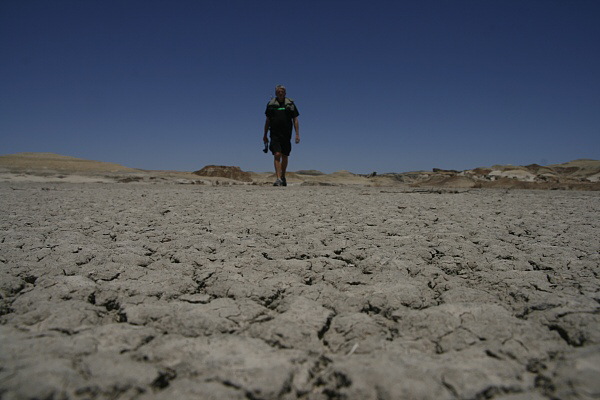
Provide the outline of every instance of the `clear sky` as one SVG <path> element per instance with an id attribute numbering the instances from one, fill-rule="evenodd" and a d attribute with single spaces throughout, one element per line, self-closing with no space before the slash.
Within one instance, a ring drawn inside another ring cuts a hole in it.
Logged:
<path id="1" fill-rule="evenodd" d="M 272 157 L 261 152 L 265 107 L 277 84 L 284 84 L 299 108 L 302 143 L 293 147 L 289 170 L 317 169 L 327 173 L 343 169 L 358 173 L 401 172 L 433 168 L 464 169 L 501 164 L 559 163 L 581 158 L 600 159 L 600 0 L 470 0 L 352 1 L 102 0 L 0 0 L 0 155 L 21 152 L 48 152 L 122 164 L 133 168 L 193 171 L 209 164 L 232 165 L 256 172 L 272 170 Z"/>

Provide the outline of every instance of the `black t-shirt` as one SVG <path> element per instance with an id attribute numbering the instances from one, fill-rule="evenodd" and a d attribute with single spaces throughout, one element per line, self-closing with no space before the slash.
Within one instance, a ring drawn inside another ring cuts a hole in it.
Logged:
<path id="1" fill-rule="evenodd" d="M 291 137 L 293 124 L 293 118 L 299 116 L 299 113 L 293 101 L 286 99 L 288 101 L 280 102 L 276 99 L 274 99 L 267 104 L 265 114 L 269 119 L 271 135 Z"/>

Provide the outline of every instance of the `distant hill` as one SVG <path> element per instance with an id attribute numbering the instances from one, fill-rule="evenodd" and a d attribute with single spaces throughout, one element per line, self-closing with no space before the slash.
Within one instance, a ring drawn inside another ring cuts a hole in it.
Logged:
<path id="1" fill-rule="evenodd" d="M 113 172 L 123 172 L 127 171 L 132 172 L 139 170 L 112 163 L 89 160 L 50 153 L 16 153 L 16 154 L 0 156 L 0 167 L 10 171 L 33 171 L 54 171 L 68 173 Z"/>
<path id="2" fill-rule="evenodd" d="M 455 171 L 435 169 L 431 173 L 416 175 L 411 183 L 416 186 L 472 187 L 477 188 L 511 188 L 534 189 L 569 189 L 600 190 L 600 160 L 580 159 L 561 164 L 556 164 L 545 166 L 534 164 L 524 166 L 504 165 L 496 165 L 489 167 L 479 167 L 471 170 Z"/>
<path id="3" fill-rule="evenodd" d="M 410 172 L 361 175 L 342 170 L 328 175 L 316 170 L 304 170 L 287 173 L 288 182 L 292 185 L 363 186 L 393 186 L 400 185 L 417 187 L 481 188 L 575 189 L 600 190 L 600 161 L 589 159 L 579 159 L 564 163 L 543 166 L 536 164 L 522 166 L 508 165 L 496 165 L 461 171 L 434 168 L 429 171 L 414 171 Z M 131 168 L 119 164 L 89 160 L 50 153 L 19 153 L 0 156 L 0 173 L 4 173 L 3 180 L 18 180 L 20 176 L 36 176 L 41 179 L 54 176 L 65 182 L 64 176 L 96 176 L 119 182 L 165 182 L 204 184 L 246 184 L 271 185 L 274 179 L 273 172 L 260 173 L 246 172 L 237 167 L 208 165 L 193 173 L 176 171 L 149 171 Z"/>

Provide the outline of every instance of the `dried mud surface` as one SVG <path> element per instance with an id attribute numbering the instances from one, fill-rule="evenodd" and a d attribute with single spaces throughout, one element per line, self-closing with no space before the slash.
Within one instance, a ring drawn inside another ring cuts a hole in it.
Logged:
<path id="1" fill-rule="evenodd" d="M 0 397 L 4 399 L 579 399 L 598 399 L 600 394 L 600 316 L 599 312 L 600 194 L 595 192 L 476 190 L 455 191 L 337 187 L 300 187 L 277 188 L 256 186 L 213 187 L 154 185 L 12 183 L 0 183 Z"/>

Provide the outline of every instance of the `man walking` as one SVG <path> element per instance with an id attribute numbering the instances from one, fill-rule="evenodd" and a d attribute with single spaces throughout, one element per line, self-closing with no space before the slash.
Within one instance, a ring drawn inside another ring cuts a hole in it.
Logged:
<path id="1" fill-rule="evenodd" d="M 299 113 L 293 101 L 286 97 L 286 88 L 282 85 L 277 85 L 275 89 L 276 97 L 270 100 L 265 111 L 266 119 L 264 130 L 263 142 L 268 142 L 267 133 L 270 131 L 271 142 L 269 148 L 274 157 L 274 165 L 277 178 L 273 186 L 287 186 L 285 175 L 291 150 L 292 125 L 296 133 L 295 138 L 296 145 L 300 142 L 299 127 L 298 117 Z"/>

